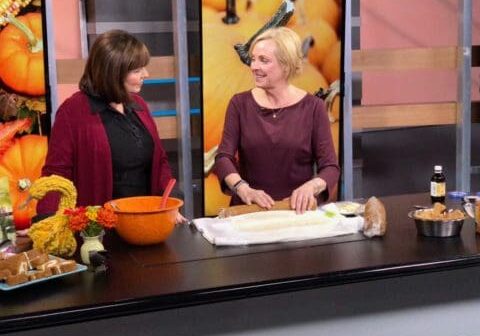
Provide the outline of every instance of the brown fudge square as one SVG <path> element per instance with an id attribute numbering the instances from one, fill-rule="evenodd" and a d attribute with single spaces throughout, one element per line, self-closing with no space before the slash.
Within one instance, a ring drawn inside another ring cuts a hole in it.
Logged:
<path id="1" fill-rule="evenodd" d="M 7 277 L 6 280 L 7 285 L 12 286 L 24 283 L 28 281 L 29 279 L 27 273 L 21 273 L 13 275 Z"/>
<path id="2" fill-rule="evenodd" d="M 59 265 L 62 272 L 63 273 L 71 272 L 75 270 L 76 270 L 76 262 L 73 260 L 66 260 L 62 262 L 61 261 L 60 265 Z"/>

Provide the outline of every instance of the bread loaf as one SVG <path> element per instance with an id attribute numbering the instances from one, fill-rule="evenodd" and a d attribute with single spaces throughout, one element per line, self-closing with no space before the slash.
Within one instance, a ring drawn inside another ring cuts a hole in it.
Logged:
<path id="1" fill-rule="evenodd" d="M 384 206 L 382 202 L 375 197 L 370 197 L 365 206 L 364 217 L 365 222 L 364 223 L 363 234 L 368 237 L 378 236 L 382 236 L 385 234 L 387 226 L 386 211 Z"/>

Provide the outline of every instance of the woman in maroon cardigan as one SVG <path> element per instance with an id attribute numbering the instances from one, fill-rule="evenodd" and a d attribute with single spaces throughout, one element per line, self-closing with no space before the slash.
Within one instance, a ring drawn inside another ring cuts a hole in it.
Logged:
<path id="1" fill-rule="evenodd" d="M 171 177 L 171 170 L 153 119 L 145 102 L 138 94 L 148 73 L 145 67 L 149 61 L 149 53 L 145 45 L 133 36 L 123 31 L 113 30 L 98 36 L 93 45 L 79 84 L 80 90 L 65 101 L 58 109 L 50 137 L 47 157 L 42 172 L 43 176 L 55 174 L 71 179 L 78 190 L 78 206 L 100 205 L 114 198 L 144 195 L 160 195 Z M 50 213 L 56 211 L 58 204 L 58 195 L 50 193 L 37 206 L 38 213 Z M 180 214 L 176 222 L 185 220 Z"/>
<path id="2" fill-rule="evenodd" d="M 290 196 L 290 207 L 300 213 L 315 205 L 318 197 L 327 201 L 338 181 L 339 171 L 326 110 L 322 100 L 290 84 L 289 80 L 300 72 L 303 59 L 300 40 L 296 33 L 287 28 L 274 28 L 260 35 L 252 44 L 250 51 L 252 71 L 255 83 L 255 89 L 237 94 L 231 99 L 227 111 L 222 140 L 218 150 L 214 169 L 225 190 L 227 186 L 233 193 L 232 204 L 244 203 L 249 204 L 254 203 L 269 209 L 277 201 Z"/>

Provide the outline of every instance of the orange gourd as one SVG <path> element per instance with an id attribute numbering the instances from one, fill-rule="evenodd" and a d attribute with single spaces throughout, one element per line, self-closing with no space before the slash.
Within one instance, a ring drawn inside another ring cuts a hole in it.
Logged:
<path id="1" fill-rule="evenodd" d="M 202 0 L 202 7 L 205 8 L 209 8 L 213 9 L 217 11 L 225 11 L 226 9 L 226 0 Z M 244 12 L 248 9 L 249 5 L 249 0 L 236 0 L 236 9 L 238 14 L 240 14 Z"/>
<path id="2" fill-rule="evenodd" d="M 232 96 L 237 93 L 252 88 L 253 84 L 252 74 L 248 66 L 242 63 L 238 55 L 234 49 L 234 45 L 240 43 L 245 43 L 255 31 L 259 29 L 263 23 L 251 17 L 241 18 L 241 23 L 229 25 L 225 24 L 221 21 L 221 16 L 217 16 L 213 22 L 205 23 L 203 27 L 203 42 L 202 46 L 203 56 L 203 74 L 204 128 L 204 151 L 206 152 L 219 143 L 221 138 L 225 114 L 228 103 Z"/>
<path id="3" fill-rule="evenodd" d="M 30 13 L 16 18 L 11 17 L 7 18 L 10 22 L 0 33 L 0 79 L 9 87 L 18 92 L 29 95 L 36 96 L 45 94 L 43 49 L 42 38 L 42 17 L 40 13 Z"/>
<path id="4" fill-rule="evenodd" d="M 203 83 L 204 133 L 204 151 L 208 152 L 211 148 L 220 143 L 227 106 L 230 98 L 236 93 L 250 89 L 253 84 L 252 76 L 249 67 L 243 64 L 232 46 L 236 43 L 243 43 L 244 41 L 239 34 L 230 33 L 229 35 L 209 36 L 204 35 L 203 46 L 204 59 L 203 64 Z M 220 62 L 215 56 L 221 56 Z"/>
<path id="5" fill-rule="evenodd" d="M 330 84 L 336 80 L 340 79 L 341 63 L 341 42 L 339 39 L 330 49 L 327 54 L 324 60 L 322 67 L 322 72 Z"/>
<path id="6" fill-rule="evenodd" d="M 313 23 L 320 19 L 326 21 L 333 29 L 337 29 L 340 21 L 341 7 L 333 0 L 297 0 L 295 3 L 296 8 L 296 12 L 294 15 L 297 24 L 306 24 Z"/>
<path id="7" fill-rule="evenodd" d="M 313 37 L 313 44 L 309 51 L 307 56 L 310 63 L 316 66 L 320 71 L 327 55 L 331 48 L 337 41 L 337 35 L 334 29 L 325 21 L 319 18 L 317 21 L 306 24 L 298 24 L 292 27 L 291 27 L 300 37 L 303 40 L 308 37 Z"/>
<path id="8" fill-rule="evenodd" d="M 204 181 L 205 191 L 205 200 L 207 200 L 205 203 L 205 211 L 206 215 L 211 216 L 215 216 L 219 214 L 220 209 L 228 207 L 230 202 L 231 197 L 223 193 L 221 190 L 219 181 L 216 175 L 211 174 L 206 177 Z"/>
<path id="9" fill-rule="evenodd" d="M 26 135 L 19 138 L 15 139 L 14 143 L 5 153 L 0 160 L 0 176 L 7 176 L 9 180 L 9 191 L 13 209 L 15 209 L 24 202 L 28 197 L 28 183 L 32 183 L 40 177 L 42 168 L 44 164 L 47 152 L 47 137 L 38 135 Z M 36 202 L 31 200 L 28 204 L 30 218 L 36 214 Z"/>
<path id="10" fill-rule="evenodd" d="M 340 7 L 335 0 L 297 0 L 294 2 L 295 6 L 295 11 L 288 23 L 288 27 L 297 24 L 313 23 L 318 20 L 321 19 L 327 22 L 333 29 L 337 29 L 340 19 Z M 283 0 L 252 0 L 252 10 L 261 15 L 270 18 L 281 4 Z"/>
<path id="11" fill-rule="evenodd" d="M 226 7 L 226 1 L 224 0 L 202 0 L 202 6 L 214 9 L 218 11 L 224 11 Z"/>
<path id="12" fill-rule="evenodd" d="M 330 107 L 329 114 L 330 118 L 332 119 L 330 124 L 332 136 L 336 154 L 338 159 L 339 152 L 340 136 L 340 96 L 336 95 Z"/>
<path id="13" fill-rule="evenodd" d="M 291 83 L 296 86 L 300 87 L 308 92 L 313 93 L 317 91 L 321 88 L 325 89 L 328 88 L 328 83 L 324 76 L 312 65 L 308 62 L 304 62 L 303 69 L 301 74 L 291 80 Z"/>

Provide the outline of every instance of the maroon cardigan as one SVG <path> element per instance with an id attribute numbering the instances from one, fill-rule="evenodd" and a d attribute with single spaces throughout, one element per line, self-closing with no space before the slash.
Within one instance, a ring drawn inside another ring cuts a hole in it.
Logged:
<path id="1" fill-rule="evenodd" d="M 91 111 L 88 95 L 78 91 L 65 101 L 58 109 L 49 141 L 49 146 L 45 165 L 42 170 L 42 176 L 56 174 L 72 180 L 76 187 L 78 193 L 77 206 L 96 205 L 101 205 L 112 198 L 113 182 L 111 153 L 107 135 L 98 111 Z M 167 156 L 162 146 L 155 123 L 144 100 L 139 95 L 133 95 L 134 101 L 139 107 L 135 111 L 151 135 L 154 142 L 154 151 L 152 163 L 151 190 L 153 195 L 160 195 L 171 177 L 171 170 L 169 166 Z M 50 193 L 38 203 L 37 210 L 39 214 L 56 212 L 58 205 L 58 193 Z"/>

